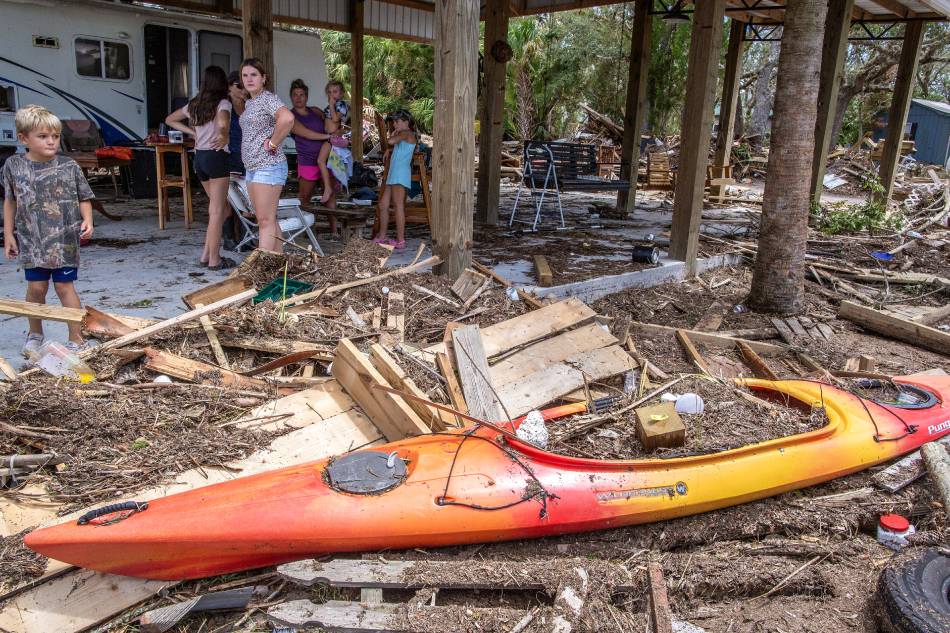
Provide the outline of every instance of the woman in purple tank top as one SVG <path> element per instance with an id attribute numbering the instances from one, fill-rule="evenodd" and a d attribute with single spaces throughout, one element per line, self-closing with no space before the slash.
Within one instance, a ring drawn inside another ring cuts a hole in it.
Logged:
<path id="1" fill-rule="evenodd" d="M 322 147 L 329 137 L 326 132 L 324 114 L 321 110 L 307 105 L 309 90 L 305 83 L 298 78 L 291 83 L 290 97 L 293 105 L 292 112 L 296 120 L 293 132 L 297 155 L 298 197 L 302 204 L 309 204 L 316 185 L 321 179 L 318 157 Z M 336 208 L 336 198 L 334 190 L 325 205 L 329 208 Z M 331 232 L 336 233 L 336 218 L 330 215 L 329 219 Z M 306 137 L 299 134 L 301 126 L 311 133 Z"/>

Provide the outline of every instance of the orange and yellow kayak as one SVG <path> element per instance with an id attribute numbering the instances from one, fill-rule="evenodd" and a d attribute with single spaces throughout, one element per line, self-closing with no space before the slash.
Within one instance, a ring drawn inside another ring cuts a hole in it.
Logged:
<path id="1" fill-rule="evenodd" d="M 895 384 L 916 394 L 911 403 L 876 403 L 829 385 L 806 381 L 745 381 L 750 388 L 807 406 L 824 406 L 830 423 L 818 430 L 713 454 L 673 459 L 605 461 L 559 456 L 480 426 L 411 438 L 344 455 L 225 482 L 133 506 L 107 507 L 82 519 L 32 532 L 24 540 L 29 547 L 51 558 L 103 572 L 166 580 L 196 578 L 266 566 L 327 553 L 442 546 L 541 537 L 654 522 L 722 508 L 825 482 L 896 458 L 950 433 L 950 376 L 915 376 L 894 379 Z"/>

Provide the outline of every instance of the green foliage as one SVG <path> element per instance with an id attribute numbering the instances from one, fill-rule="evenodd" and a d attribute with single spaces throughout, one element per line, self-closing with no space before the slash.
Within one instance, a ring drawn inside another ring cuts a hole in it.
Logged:
<path id="1" fill-rule="evenodd" d="M 434 60 L 432 47 L 415 43 L 368 36 L 364 40 L 364 95 L 374 107 L 382 112 L 390 112 L 397 109 L 406 109 L 412 113 L 421 132 L 430 133 L 432 128 L 434 105 Z M 332 31 L 321 31 L 324 54 L 326 60 L 329 78 L 341 80 L 349 87 L 351 47 L 349 34 Z"/>
<path id="2" fill-rule="evenodd" d="M 822 233 L 829 235 L 889 229 L 900 230 L 904 223 L 904 216 L 896 211 L 889 214 L 886 205 L 879 197 L 884 193 L 884 188 L 877 176 L 866 176 L 861 187 L 870 193 L 864 204 L 854 204 L 842 201 L 828 204 L 824 208 L 814 202 L 811 211 L 817 227 Z"/>

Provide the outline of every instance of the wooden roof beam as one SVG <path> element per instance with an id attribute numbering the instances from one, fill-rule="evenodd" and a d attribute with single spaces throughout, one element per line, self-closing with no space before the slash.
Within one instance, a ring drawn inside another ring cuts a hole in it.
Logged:
<path id="1" fill-rule="evenodd" d="M 903 18 L 913 17 L 914 13 L 897 0 L 871 0 L 871 2 L 879 7 L 888 11 L 898 17 Z M 878 16 L 881 14 L 876 14 L 874 15 Z"/>

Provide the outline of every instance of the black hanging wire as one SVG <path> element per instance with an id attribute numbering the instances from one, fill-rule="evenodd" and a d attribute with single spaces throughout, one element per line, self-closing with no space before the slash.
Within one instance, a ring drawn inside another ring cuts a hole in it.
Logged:
<path id="1" fill-rule="evenodd" d="M 466 507 L 477 510 L 492 511 L 501 510 L 513 507 L 537 498 L 541 505 L 539 516 L 544 519 L 547 515 L 547 500 L 559 498 L 545 489 L 543 485 L 530 468 L 512 451 L 493 439 L 474 434 L 478 430 L 477 426 L 462 434 L 462 438 L 455 450 L 446 480 L 443 494 L 437 499 L 437 503 L 444 506 L 451 505 Z M 529 494 L 528 491 L 520 500 L 497 506 L 487 506 L 448 499 L 448 493 L 457 460 L 463 445 L 470 438 L 484 441 L 497 448 L 526 472 L 537 487 L 536 491 Z M 448 435 L 457 439 L 458 434 L 437 432 L 432 435 Z"/>
<path id="2" fill-rule="evenodd" d="M 883 405 L 881 405 L 884 410 L 899 420 L 905 429 L 905 433 L 897 437 L 889 438 L 882 437 L 876 421 L 872 413 L 868 407 L 865 398 L 854 389 L 841 389 L 858 399 L 867 414 L 870 421 L 874 427 L 875 431 L 873 438 L 875 442 L 879 442 L 898 441 L 916 432 L 918 427 L 908 424 L 903 418 L 890 408 Z M 810 382 L 818 384 L 820 393 L 822 408 L 826 409 L 823 394 L 823 387 L 826 383 L 816 380 L 803 379 L 804 382 Z M 887 380 L 899 393 L 901 390 L 899 384 L 893 382 L 893 380 Z"/>

